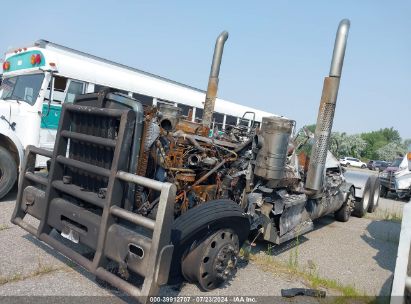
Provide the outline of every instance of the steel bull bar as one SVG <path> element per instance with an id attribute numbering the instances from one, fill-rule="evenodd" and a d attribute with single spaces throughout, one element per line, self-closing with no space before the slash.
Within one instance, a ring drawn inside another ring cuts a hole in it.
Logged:
<path id="1" fill-rule="evenodd" d="M 30 146 L 26 149 L 25 160 L 19 180 L 19 189 L 14 212 L 11 221 L 35 236 L 101 279 L 143 303 L 149 302 L 149 297 L 158 293 L 159 287 L 167 283 L 173 250 L 170 238 L 176 189 L 172 183 L 164 183 L 126 172 L 128 161 L 126 156 L 130 148 L 133 129 L 134 116 L 131 110 L 99 109 L 87 106 L 65 105 L 63 108 L 55 145 L 53 152 Z M 149 188 L 160 193 L 157 212 L 155 220 L 137 214 L 123 208 L 126 185 L 133 184 Z M 119 119 L 118 136 L 109 139 L 82 133 L 81 128 L 73 128 L 71 120 L 75 114 L 102 116 Z M 74 148 L 74 142 L 67 143 L 69 139 L 92 148 L 97 145 L 110 146 L 113 150 L 111 168 L 105 168 L 96 164 L 87 163 L 79 157 L 71 158 L 69 151 Z M 107 188 L 103 194 L 84 189 L 63 175 L 71 170 L 81 170 L 82 174 L 107 180 Z M 122 270 L 131 271 L 144 279 L 142 285 L 136 286 L 105 268 L 111 260 L 116 262 Z M 71 241 L 85 245 L 94 252 L 93 258 L 89 259 L 64 243 L 61 238 L 51 235 L 54 228 L 63 236 Z M 51 158 L 51 168 L 47 177 L 34 171 L 36 154 Z M 23 218 L 28 214 L 40 220 L 37 228 Z"/>

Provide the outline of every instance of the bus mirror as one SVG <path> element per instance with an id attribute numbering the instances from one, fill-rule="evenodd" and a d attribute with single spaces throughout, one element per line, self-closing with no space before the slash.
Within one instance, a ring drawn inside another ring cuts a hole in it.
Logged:
<path id="1" fill-rule="evenodd" d="M 43 112 L 42 115 L 42 117 L 47 117 L 49 114 L 52 100 L 53 100 L 54 85 L 54 81 L 55 79 L 52 73 L 51 72 L 50 87 L 50 93 L 49 93 L 47 109 L 46 113 Z"/>
<path id="2" fill-rule="evenodd" d="M 247 114 L 251 114 L 253 118 L 252 117 L 251 123 L 251 127 L 253 127 L 255 120 L 255 112 L 247 111 L 243 114 L 243 115 L 241 119 L 240 120 L 240 121 L 247 120 L 249 119 L 246 118 Z"/>

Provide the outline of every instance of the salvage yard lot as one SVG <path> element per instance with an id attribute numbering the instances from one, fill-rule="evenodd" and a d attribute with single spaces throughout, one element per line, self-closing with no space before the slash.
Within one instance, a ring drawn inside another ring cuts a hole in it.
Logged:
<path id="1" fill-rule="evenodd" d="M 213 295 L 239 296 L 280 296 L 282 288 L 304 287 L 309 288 L 314 287 L 326 290 L 328 295 L 375 296 L 389 296 L 395 264 L 403 202 L 387 199 L 380 199 L 380 209 L 377 214 L 360 219 L 352 216 L 347 224 L 334 221 L 332 216 L 325 217 L 315 222 L 315 230 L 275 248 L 264 242 L 257 242 L 256 246 L 244 246 L 242 252 L 243 256 L 236 275 L 227 285 L 210 293 L 203 293 L 195 285 L 187 284 L 182 286 L 164 287 L 161 291 L 161 295 L 171 295 L 208 296 Z M 0 203 L 0 296 L 42 296 L 47 295 L 70 296 L 111 296 L 110 300 L 117 303 L 126 301 L 122 294 L 108 287 L 96 283 L 94 277 L 72 262 L 18 227 L 9 222 L 14 207 L 16 195 L 16 189 Z M 293 301 L 301 301 L 300 297 Z"/>

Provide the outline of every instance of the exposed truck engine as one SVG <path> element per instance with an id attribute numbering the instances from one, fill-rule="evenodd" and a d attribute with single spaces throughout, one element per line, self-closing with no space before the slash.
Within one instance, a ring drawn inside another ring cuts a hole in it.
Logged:
<path id="1" fill-rule="evenodd" d="M 310 158 L 298 153 L 309 137 L 304 130 L 296 131 L 296 122 L 281 116 L 263 117 L 260 128 L 253 125 L 228 125 L 223 129 L 212 123 L 223 49 L 229 33 L 224 32 L 217 38 L 205 101 L 202 121 L 198 123 L 192 121 L 190 112 L 186 118 L 178 107 L 161 103 L 158 107 L 144 107 L 136 100 L 108 89 L 96 93 L 79 96 L 72 105 L 64 105 L 53 153 L 30 146 L 26 153 L 26 158 L 20 178 L 18 196 L 12 222 L 22 227 L 102 279 L 144 302 L 149 295 L 156 294 L 160 285 L 184 279 L 196 283 L 204 290 L 214 289 L 229 279 L 234 272 L 240 248 L 252 231 L 265 240 L 279 244 L 313 229 L 313 220 L 333 212 L 337 220 L 347 221 L 354 207 L 353 186 L 346 182 L 339 164 L 328 151 L 349 26 L 349 20 L 342 20 L 338 28 L 329 76 L 325 79 Z M 46 177 L 34 171 L 33 163 L 37 154 L 50 157 L 50 169 Z M 92 253 L 86 257 L 61 242 L 60 236 L 85 246 Z M 131 273 L 143 278 L 141 286 L 135 286 L 126 280 Z M 36 227 L 24 220 L 26 214 L 38 219 L 40 224 Z M 113 262 L 117 266 L 118 274 L 106 270 Z"/>

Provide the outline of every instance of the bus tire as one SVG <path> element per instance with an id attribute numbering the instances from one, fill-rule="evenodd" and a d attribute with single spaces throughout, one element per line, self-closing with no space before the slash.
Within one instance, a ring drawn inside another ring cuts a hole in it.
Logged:
<path id="1" fill-rule="evenodd" d="M 182 264 L 183 260 L 187 255 L 191 251 L 204 242 L 207 242 L 207 239 L 221 229 L 232 229 L 238 238 L 238 244 L 240 248 L 248 236 L 250 228 L 249 220 L 245 215 L 239 205 L 232 201 L 227 199 L 221 199 L 206 202 L 189 210 L 175 220 L 173 224 L 171 235 L 171 240 L 174 246 L 174 250 L 173 255 L 169 278 L 169 284 L 175 284 L 183 281 Z"/>
<path id="2" fill-rule="evenodd" d="M 0 199 L 2 198 L 11 190 L 15 183 L 17 178 L 17 166 L 15 160 L 11 154 L 4 147 L 0 147 Z"/>

